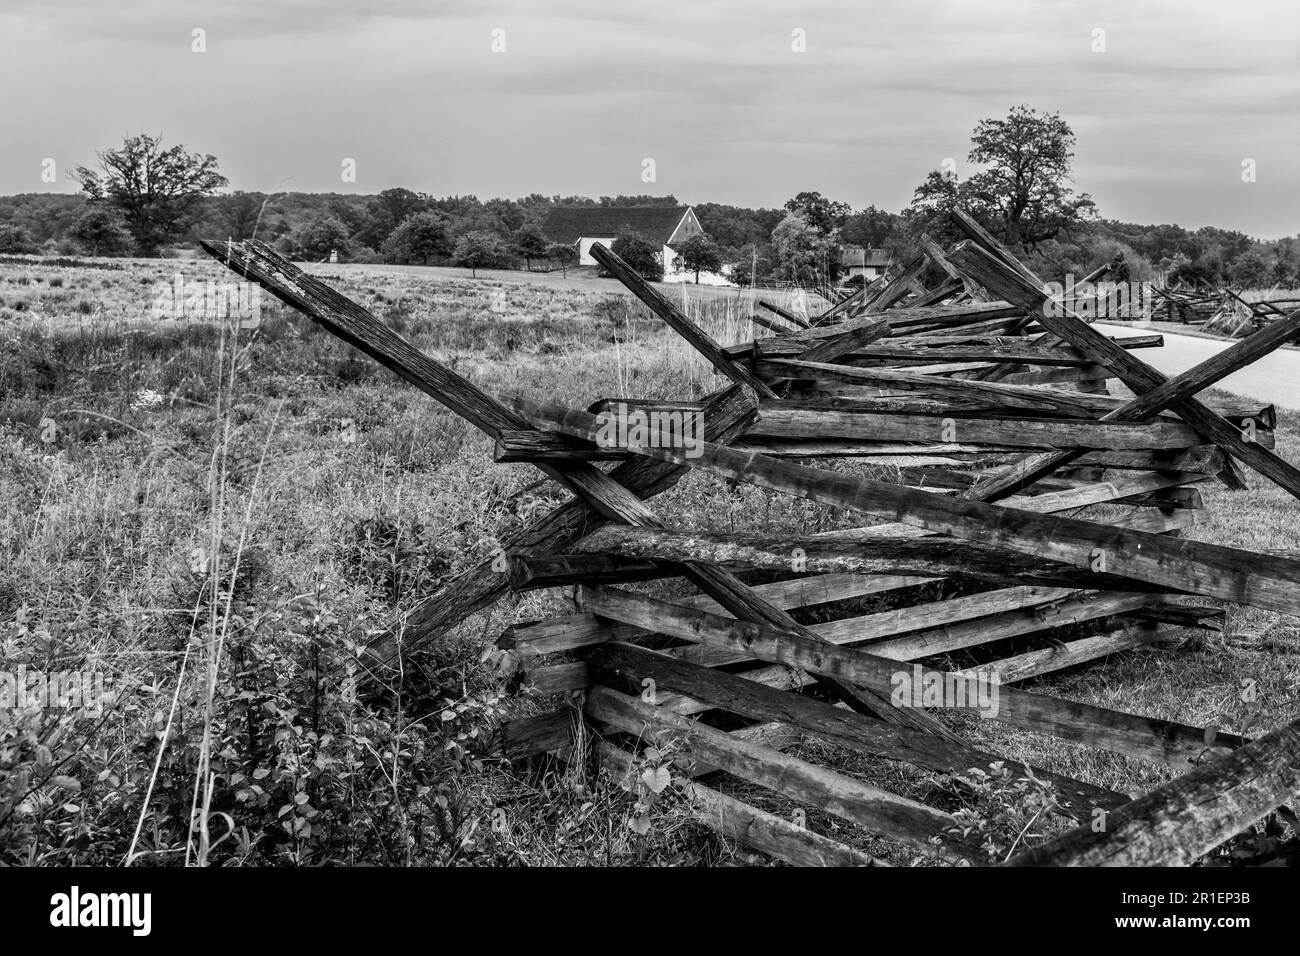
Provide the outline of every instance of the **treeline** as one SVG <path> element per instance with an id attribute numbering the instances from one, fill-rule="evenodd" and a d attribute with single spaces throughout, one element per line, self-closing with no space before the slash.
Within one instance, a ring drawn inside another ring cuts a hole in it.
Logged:
<path id="1" fill-rule="evenodd" d="M 599 197 L 529 195 L 519 199 L 480 199 L 474 196 L 437 197 L 398 187 L 374 195 L 236 192 L 204 198 L 200 215 L 162 254 L 193 246 L 198 238 L 260 239 L 297 258 L 320 262 L 336 251 L 342 261 L 465 265 L 473 267 L 563 268 L 572 260 L 566 247 L 555 247 L 539 227 L 554 205 L 627 206 L 677 204 L 674 195 Z M 814 192 L 804 192 L 777 209 L 699 203 L 693 206 L 705 231 L 737 281 L 801 281 L 838 274 L 840 249 L 847 245 L 887 250 L 900 263 L 912 255 L 921 232 L 947 241 L 940 210 L 916 204 L 896 214 L 871 206 L 859 211 Z M 1053 238 L 1033 242 L 1024 250 L 1028 263 L 1043 275 L 1085 274 L 1102 263 L 1122 257 L 1133 279 L 1162 278 L 1192 284 L 1229 284 L 1244 288 L 1296 285 L 1300 271 L 1300 240 L 1294 237 L 1262 242 L 1238 231 L 1212 227 L 1190 230 L 1177 225 L 1150 225 L 1097 219 L 1074 222 Z M 0 253 L 124 256 L 138 252 L 131 233 L 110 209 L 81 195 L 35 193 L 0 197 Z"/>

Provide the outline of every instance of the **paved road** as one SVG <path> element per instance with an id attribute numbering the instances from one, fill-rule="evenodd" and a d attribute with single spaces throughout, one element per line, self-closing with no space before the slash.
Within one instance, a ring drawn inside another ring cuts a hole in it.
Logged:
<path id="1" fill-rule="evenodd" d="M 1236 394 L 1291 409 L 1300 409 L 1300 350 L 1283 347 L 1257 361 L 1246 369 L 1228 376 L 1216 386 Z M 1165 346 L 1160 349 L 1143 349 L 1138 353 L 1142 359 L 1167 375 L 1176 375 L 1229 347 L 1232 342 L 1163 332 Z M 1109 335 L 1126 335 L 1141 334 L 1132 326 L 1114 326 L 1097 323 L 1095 327 Z"/>

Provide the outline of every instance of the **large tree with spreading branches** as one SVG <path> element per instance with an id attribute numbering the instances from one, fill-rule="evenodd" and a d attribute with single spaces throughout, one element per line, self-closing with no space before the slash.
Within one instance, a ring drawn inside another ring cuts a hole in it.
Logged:
<path id="1" fill-rule="evenodd" d="M 163 244 L 180 239 L 201 212 L 206 198 L 229 183 L 219 172 L 216 157 L 189 152 L 181 145 L 165 148 L 160 137 L 142 133 L 126 139 L 121 147 L 97 153 L 97 169 L 80 165 L 72 175 L 92 203 L 104 204 L 117 210 L 134 239 L 139 253 L 152 256 Z"/>
<path id="2" fill-rule="evenodd" d="M 1045 114 L 1023 105 L 1013 108 L 1005 119 L 982 119 L 973 132 L 968 160 L 978 168 L 971 176 L 960 180 L 954 168 L 932 171 L 916 191 L 908 215 L 914 224 L 938 236 L 945 236 L 945 216 L 957 204 L 977 217 L 984 225 L 1014 248 L 1033 249 L 1038 243 L 1054 239 L 1095 215 L 1095 202 L 1085 193 L 1074 193 L 1071 176 L 1075 135 L 1060 113 Z"/>

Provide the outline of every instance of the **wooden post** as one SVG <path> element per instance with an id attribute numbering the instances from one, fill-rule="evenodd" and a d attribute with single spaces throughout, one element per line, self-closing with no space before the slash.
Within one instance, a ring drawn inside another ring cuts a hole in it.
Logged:
<path id="1" fill-rule="evenodd" d="M 1300 793 L 1300 720 L 1267 734 L 1160 787 L 1103 817 L 1101 828 L 1086 824 L 1048 843 L 1017 855 L 1007 865 L 1015 866 L 1185 866 L 1242 831 Z"/>

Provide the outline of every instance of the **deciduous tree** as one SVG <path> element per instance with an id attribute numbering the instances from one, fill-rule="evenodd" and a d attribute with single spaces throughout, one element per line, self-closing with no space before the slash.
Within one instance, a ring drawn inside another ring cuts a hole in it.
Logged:
<path id="1" fill-rule="evenodd" d="M 471 268 L 474 277 L 478 268 L 500 268 L 509 264 L 508 253 L 500 237 L 491 232 L 476 230 L 467 233 L 460 238 L 456 245 L 453 255 L 453 261 L 458 265 Z"/>
<path id="2" fill-rule="evenodd" d="M 560 265 L 563 274 L 566 278 L 568 265 L 575 264 L 578 260 L 577 251 L 572 244 L 562 243 L 552 243 L 547 246 L 545 256 L 551 262 Z"/>
<path id="3" fill-rule="evenodd" d="M 689 237 L 678 245 L 678 254 L 674 262 L 675 268 L 691 271 L 695 276 L 695 284 L 699 283 L 700 271 L 715 272 L 721 271 L 721 251 L 711 237 L 704 233 L 699 233 Z"/>
<path id="4" fill-rule="evenodd" d="M 1075 135 L 1059 113 L 1045 114 L 1023 105 L 1013 108 L 1005 119 L 982 119 L 973 132 L 968 160 L 979 168 L 969 177 L 961 181 L 950 171 L 932 171 L 915 192 L 909 219 L 937 237 L 948 238 L 940 220 L 958 203 L 1010 246 L 1031 249 L 1038 243 L 1055 238 L 1095 215 L 1095 204 L 1087 194 L 1076 194 L 1070 182 Z"/>
<path id="5" fill-rule="evenodd" d="M 777 278 L 801 284 L 813 284 L 833 274 L 831 262 L 835 248 L 835 243 L 811 223 L 803 212 L 791 212 L 775 228 L 772 235 L 775 265 L 773 273 Z"/>
<path id="6" fill-rule="evenodd" d="M 204 199 L 229 182 L 219 173 L 216 157 L 187 152 L 182 145 L 164 148 L 160 137 L 141 133 L 126 139 L 121 147 L 97 153 L 98 170 L 80 165 L 72 175 L 91 201 L 106 204 L 119 210 L 142 255 L 153 255 L 165 243 L 177 240 L 201 212 Z"/>
<path id="7" fill-rule="evenodd" d="M 544 258 L 548 247 L 548 240 L 538 225 L 534 224 L 525 224 L 516 231 L 512 237 L 511 244 L 516 255 L 525 260 L 527 268 L 530 272 L 532 259 Z"/>
<path id="8" fill-rule="evenodd" d="M 641 276 L 649 281 L 661 281 L 663 277 L 662 251 L 636 232 L 624 232 L 614 239 L 611 250 L 622 259 Z"/>
<path id="9" fill-rule="evenodd" d="M 129 251 L 132 244 L 132 237 L 119 218 L 111 209 L 101 205 L 91 205 L 69 231 L 69 235 L 82 246 L 87 253 L 93 256 L 109 256 L 122 255 Z"/>
<path id="10" fill-rule="evenodd" d="M 414 213 L 401 222 L 388 236 L 383 244 L 382 250 L 387 260 L 409 264 L 413 259 L 427 265 L 431 259 L 444 257 L 451 253 L 452 248 L 448 232 L 446 217 L 439 213 L 427 211 Z"/>

